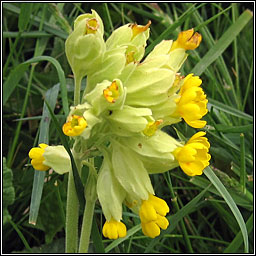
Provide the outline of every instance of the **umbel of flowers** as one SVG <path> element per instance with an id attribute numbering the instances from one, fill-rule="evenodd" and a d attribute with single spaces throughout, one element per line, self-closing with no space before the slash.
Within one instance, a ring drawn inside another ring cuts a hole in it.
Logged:
<path id="1" fill-rule="evenodd" d="M 194 134 L 187 142 L 177 141 L 169 135 L 161 130 L 165 126 L 174 124 L 183 120 L 190 126 L 194 128 L 202 128 L 207 124 L 202 118 L 207 112 L 207 98 L 201 86 L 203 80 L 191 73 L 184 77 L 178 72 L 188 55 L 186 50 L 192 50 L 198 47 L 202 39 L 200 35 L 192 29 L 181 32 L 176 40 L 164 40 L 156 46 L 143 60 L 147 40 L 150 33 L 150 22 L 146 25 L 128 24 L 120 27 L 114 31 L 105 42 L 103 38 L 104 30 L 102 20 L 93 9 L 91 14 L 84 14 L 75 19 L 74 30 L 69 36 L 66 42 L 66 54 L 74 75 L 75 83 L 75 104 L 70 107 L 70 113 L 63 127 L 63 133 L 68 136 L 74 141 L 72 152 L 76 155 L 80 163 L 84 163 L 94 156 L 96 152 L 104 158 L 100 169 L 97 173 L 97 182 L 96 186 L 97 196 L 106 220 L 102 230 L 103 235 L 111 240 L 126 236 L 126 227 L 122 221 L 122 205 L 124 204 L 140 217 L 142 230 L 146 236 L 153 238 L 160 234 L 160 229 L 167 229 L 169 222 L 166 216 L 170 209 L 166 202 L 156 196 L 150 180 L 149 174 L 163 173 L 179 166 L 188 176 L 201 175 L 205 167 L 209 165 L 210 156 L 208 152 L 210 146 L 204 132 L 200 131 Z M 51 168 L 60 174 L 71 171 L 70 157 L 62 145 L 50 146 L 41 143 L 38 147 L 30 149 L 29 155 L 31 163 L 36 170 L 45 171 Z M 81 79 L 87 75 L 87 84 L 80 101 L 80 89 Z"/>

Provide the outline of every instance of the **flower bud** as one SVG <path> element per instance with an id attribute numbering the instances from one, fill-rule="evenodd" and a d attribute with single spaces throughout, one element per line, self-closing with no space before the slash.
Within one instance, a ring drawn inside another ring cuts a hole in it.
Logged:
<path id="1" fill-rule="evenodd" d="M 126 46 L 127 47 L 126 54 L 127 64 L 131 62 L 137 62 L 141 60 L 144 55 L 146 44 L 146 42 L 149 36 L 149 27 L 151 23 L 151 21 L 149 21 L 147 25 L 143 26 L 135 24 L 128 24 L 120 27 L 114 31 L 108 39 L 107 38 L 106 45 L 108 50 L 111 49 L 117 48 L 122 46 Z"/>
<path id="2" fill-rule="evenodd" d="M 149 117 L 152 115 L 152 111 L 148 108 L 136 108 L 125 105 L 124 104 L 124 108 L 111 111 L 110 111 L 108 115 L 106 115 L 106 119 L 108 120 L 110 127 L 111 131 L 115 133 L 116 135 L 121 136 L 129 136 L 142 132 L 146 127 L 148 123 L 148 119 L 152 119 Z"/>
<path id="3" fill-rule="evenodd" d="M 84 76 L 97 70 L 97 63 L 99 63 L 105 51 L 105 43 L 103 37 L 104 30 L 102 21 L 98 14 L 93 10 L 91 14 L 85 14 L 81 15 L 75 20 L 74 25 L 74 30 L 69 36 L 66 41 L 65 46 L 66 55 L 73 72 L 75 76 L 79 77 L 80 79 Z"/>

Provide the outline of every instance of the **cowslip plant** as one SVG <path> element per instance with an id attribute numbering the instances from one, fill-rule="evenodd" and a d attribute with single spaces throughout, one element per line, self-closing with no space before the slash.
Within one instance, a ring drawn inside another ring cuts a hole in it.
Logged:
<path id="1" fill-rule="evenodd" d="M 77 238 L 70 239 L 71 234 L 78 236 L 78 205 L 70 157 L 63 145 L 51 146 L 43 144 L 30 150 L 29 155 L 31 163 L 36 170 L 45 171 L 51 168 L 59 174 L 69 173 L 66 231 L 66 253 L 88 252 L 88 247 L 95 202 L 99 199 L 106 221 L 102 229 L 103 236 L 110 239 L 125 237 L 128 231 L 122 220 L 122 205 L 125 205 L 140 217 L 142 232 L 147 236 L 153 238 L 160 235 L 161 229 L 168 228 L 169 222 L 166 216 L 170 210 L 166 202 L 156 195 L 150 179 L 150 174 L 163 173 L 179 166 L 189 176 L 201 175 L 205 167 L 209 165 L 210 156 L 209 151 L 210 144 L 202 131 L 196 133 L 186 142 L 176 140 L 162 130 L 165 126 L 184 121 L 193 128 L 203 128 L 207 121 L 201 120 L 207 112 L 207 100 L 201 85 L 202 81 L 199 77 L 189 74 L 184 77 L 178 72 L 188 56 L 187 50 L 193 50 L 198 47 L 202 39 L 201 35 L 192 29 L 181 32 L 176 40 L 165 40 L 158 44 L 142 62 L 150 29 L 150 20 L 147 25 L 128 24 L 116 29 L 105 42 L 103 38 L 104 29 L 102 20 L 93 9 L 91 14 L 83 14 L 76 18 L 74 25 L 74 30 L 66 41 L 66 55 L 73 72 L 75 81 L 74 102 L 66 121 L 62 128 L 63 133 L 72 140 L 73 148 L 71 149 L 80 176 L 83 164 L 89 166 L 89 174 L 85 188 L 85 195 L 86 203 L 79 247 Z M 103 156 L 102 166 L 97 170 L 93 164 L 95 155 Z M 81 81 L 86 75 L 87 84 L 82 96 L 80 96 Z M 77 204 L 76 208 L 69 206 L 70 201 Z"/>

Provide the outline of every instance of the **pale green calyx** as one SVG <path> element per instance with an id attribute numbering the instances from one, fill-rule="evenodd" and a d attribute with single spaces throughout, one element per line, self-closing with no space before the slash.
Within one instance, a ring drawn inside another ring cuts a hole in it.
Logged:
<path id="1" fill-rule="evenodd" d="M 110 221 L 113 217 L 116 221 L 120 221 L 122 218 L 122 204 L 124 200 L 126 193 L 115 177 L 113 173 L 113 168 L 111 163 L 109 157 L 105 155 L 99 174 L 97 181 L 97 192 L 100 203 L 101 204 L 104 215 L 107 221 Z"/>
<path id="2" fill-rule="evenodd" d="M 64 146 L 59 145 L 57 146 L 50 146 L 46 147 L 44 152 L 43 155 L 43 156 L 45 159 L 43 163 L 45 165 L 50 167 L 56 172 L 59 174 L 63 174 L 70 171 L 71 169 L 71 164 L 70 157 L 65 148 L 64 147 Z"/>
<path id="3" fill-rule="evenodd" d="M 145 62 L 147 62 L 157 58 L 160 56 L 164 57 L 165 56 L 169 59 L 165 62 L 163 62 L 162 66 L 172 70 L 176 72 L 180 69 L 182 65 L 185 61 L 187 59 L 188 55 L 185 50 L 186 49 L 180 48 L 176 48 L 178 49 L 171 50 L 173 44 L 173 40 L 163 40 L 157 45 L 155 47 L 150 54 L 146 57 Z"/>
<path id="4" fill-rule="evenodd" d="M 114 110 L 109 112 L 109 113 L 106 117 L 107 121 L 109 124 L 111 131 L 115 134 L 119 136 L 129 136 L 134 135 L 143 131 L 146 127 L 148 123 L 148 120 L 152 114 L 152 111 L 148 108 L 136 108 L 125 105 L 123 105 L 125 106 L 121 109 Z"/>
<path id="5" fill-rule="evenodd" d="M 135 136 L 126 141 L 124 138 L 120 138 L 119 140 L 121 144 L 127 147 L 131 150 L 136 153 L 136 157 L 140 159 L 145 167 L 149 173 L 158 173 L 165 172 L 178 166 L 178 162 L 175 159 L 172 153 L 177 147 L 181 147 L 182 145 L 169 135 L 164 132 L 160 130 L 157 130 L 154 135 L 149 137 L 144 136 Z"/>
<path id="6" fill-rule="evenodd" d="M 113 151 L 112 156 L 113 172 L 116 178 L 121 185 L 124 189 L 133 199 L 138 200 L 147 200 L 149 193 L 154 195 L 154 191 L 147 171 L 140 160 L 137 157 L 135 153 L 127 147 L 123 146 L 119 143 L 115 141 L 112 141 L 112 145 Z"/>
<path id="7" fill-rule="evenodd" d="M 126 54 L 127 64 L 131 62 L 139 62 L 142 58 L 144 55 L 146 44 L 146 42 L 149 36 L 149 27 L 151 23 L 150 20 L 145 26 L 134 24 L 128 24 L 121 27 L 115 30 L 111 35 L 106 42 L 106 45 L 107 49 L 113 49 L 118 47 L 125 46 L 127 47 Z"/>

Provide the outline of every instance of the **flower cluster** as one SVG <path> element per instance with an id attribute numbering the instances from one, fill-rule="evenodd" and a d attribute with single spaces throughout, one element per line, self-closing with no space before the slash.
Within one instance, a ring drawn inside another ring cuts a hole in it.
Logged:
<path id="1" fill-rule="evenodd" d="M 200 86 L 202 82 L 200 78 L 191 74 L 184 77 L 178 72 L 188 55 L 186 51 L 196 49 L 202 40 L 201 35 L 192 29 L 180 33 L 176 41 L 170 40 L 165 40 L 158 44 L 147 57 L 143 60 L 151 22 L 144 26 L 135 24 L 127 24 L 115 30 L 105 42 L 103 38 L 104 30 L 102 20 L 93 9 L 91 14 L 84 14 L 75 19 L 74 30 L 66 40 L 66 54 L 77 83 L 87 76 L 87 84 L 80 103 L 72 107 L 66 122 L 63 126 L 63 133 L 75 141 L 72 151 L 80 153 L 81 160 L 87 160 L 90 155 L 84 153 L 97 150 L 103 157 L 103 162 L 97 176 L 97 195 L 107 222 L 103 225 L 103 235 L 111 239 L 115 239 L 126 236 L 126 226 L 121 222 L 123 203 L 139 216 L 143 233 L 147 236 L 154 238 L 160 234 L 160 229 L 166 229 L 169 224 L 166 214 L 170 211 L 167 203 L 156 196 L 150 180 L 149 174 L 165 172 L 178 166 L 188 175 L 193 176 L 202 174 L 205 167 L 209 165 L 210 156 L 208 152 L 210 146 L 204 132 L 198 132 L 185 144 L 176 140 L 161 130 L 165 126 L 179 122 L 183 119 L 189 126 L 196 128 L 203 128 L 207 122 L 200 119 L 207 113 L 207 100 L 203 90 Z M 35 169 L 44 171 L 50 168 L 61 174 L 71 171 L 71 166 L 69 156 L 63 146 L 48 146 L 40 143 L 39 148 L 32 148 L 29 154 Z"/>

